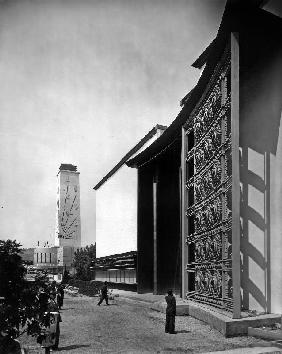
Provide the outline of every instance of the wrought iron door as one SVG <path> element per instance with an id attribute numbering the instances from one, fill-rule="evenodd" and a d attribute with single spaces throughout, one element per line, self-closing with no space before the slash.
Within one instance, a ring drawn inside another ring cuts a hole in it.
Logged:
<path id="1" fill-rule="evenodd" d="M 188 278 L 188 290 L 187 297 L 199 302 L 205 303 L 228 310 L 232 310 L 232 192 L 231 128 L 230 95 L 230 52 L 226 51 L 222 60 L 218 65 L 203 97 L 191 115 L 185 128 L 185 164 L 186 168 L 185 175 L 185 210 L 187 229 L 186 242 L 188 246 L 188 262 L 187 266 Z"/>

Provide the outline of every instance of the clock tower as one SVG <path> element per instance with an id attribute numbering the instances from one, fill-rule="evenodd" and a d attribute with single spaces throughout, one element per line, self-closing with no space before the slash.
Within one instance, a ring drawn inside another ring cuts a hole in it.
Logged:
<path id="1" fill-rule="evenodd" d="M 80 209 L 80 197 L 79 176 L 79 172 L 77 172 L 77 166 L 70 164 L 61 164 L 57 177 L 58 177 L 57 202 L 56 229 L 55 242 L 55 246 L 64 247 L 81 247 L 81 232 Z"/>

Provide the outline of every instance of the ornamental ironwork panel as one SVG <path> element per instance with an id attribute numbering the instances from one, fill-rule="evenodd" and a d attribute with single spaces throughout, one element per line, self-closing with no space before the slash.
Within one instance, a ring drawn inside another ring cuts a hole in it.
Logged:
<path id="1" fill-rule="evenodd" d="M 226 50 L 221 61 L 216 68 L 206 92 L 190 117 L 185 129 L 186 137 L 185 149 L 186 179 L 186 196 L 185 200 L 186 220 L 188 227 L 188 233 L 185 238 L 188 246 L 188 262 L 187 266 L 188 278 L 188 298 L 228 310 L 232 310 L 232 244 L 231 240 L 232 218 L 232 196 L 231 127 L 230 70 L 230 51 Z"/>

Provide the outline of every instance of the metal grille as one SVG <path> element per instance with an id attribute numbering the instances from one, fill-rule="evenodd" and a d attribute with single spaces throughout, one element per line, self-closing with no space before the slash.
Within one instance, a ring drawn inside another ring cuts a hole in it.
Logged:
<path id="1" fill-rule="evenodd" d="M 232 184 L 231 144 L 230 79 L 230 55 L 228 50 L 217 68 L 211 82 L 212 82 L 204 97 L 194 111 L 190 118 L 188 127 L 186 127 L 186 149 L 185 154 L 186 174 L 186 196 L 185 200 L 186 220 L 188 227 L 188 233 L 185 238 L 188 246 L 188 261 L 187 268 L 189 281 L 187 297 L 191 299 L 228 310 L 232 310 L 232 247 L 231 243 L 232 217 L 232 196 L 231 192 Z"/>

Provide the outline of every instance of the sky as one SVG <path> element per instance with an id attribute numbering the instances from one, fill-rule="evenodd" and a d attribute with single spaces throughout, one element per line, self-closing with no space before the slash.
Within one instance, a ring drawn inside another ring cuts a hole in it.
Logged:
<path id="1" fill-rule="evenodd" d="M 38 241 L 53 243 L 55 233 L 57 174 L 61 163 L 76 164 L 80 173 L 82 246 L 95 243 L 95 193 L 93 188 L 134 145 L 157 124 L 170 125 L 181 109 L 179 102 L 197 82 L 201 73 L 190 66 L 217 34 L 226 0 L 35 0 L 0 0 L 0 78 L 1 84 L 0 109 L 0 239 L 15 239 L 25 247 L 35 247 Z"/>

